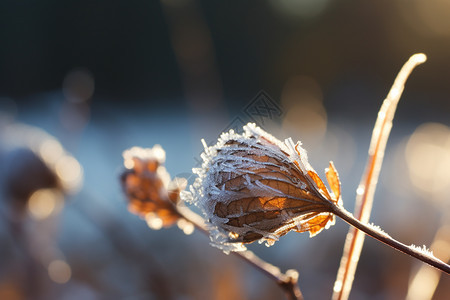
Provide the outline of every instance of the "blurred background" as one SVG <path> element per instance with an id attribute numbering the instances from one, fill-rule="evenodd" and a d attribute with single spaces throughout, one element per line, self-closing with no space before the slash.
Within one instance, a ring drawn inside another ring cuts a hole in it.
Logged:
<path id="1" fill-rule="evenodd" d="M 288 137 L 302 141 L 319 175 L 332 159 L 341 176 L 344 206 L 353 212 L 356 187 L 363 172 L 372 129 L 379 108 L 402 64 L 415 52 L 427 53 L 428 61 L 413 72 L 399 105 L 376 194 L 371 221 L 404 243 L 431 246 L 437 256 L 448 261 L 450 254 L 450 95 L 450 2 L 445 0 L 343 1 L 317 0 L 215 1 L 178 0 L 141 1 L 10 1 L 0 1 L 0 299 L 280 299 L 284 295 L 274 283 L 245 263 L 208 245 L 208 238 L 197 232 L 188 236 L 176 228 L 153 231 L 138 217 L 129 213 L 118 180 L 123 165 L 122 152 L 132 146 L 150 147 L 159 143 L 166 151 L 166 168 L 172 176 L 184 176 L 192 183 L 191 168 L 200 165 L 201 138 L 211 145 L 221 132 L 252 121 L 281 139 Z M 409 291 L 417 299 L 446 299 L 450 293 L 450 277 L 419 268 L 422 264 L 369 238 L 364 247 L 350 299 L 404 299 Z M 306 299 L 330 299 L 348 226 L 338 219 L 336 225 L 310 240 L 307 234 L 290 233 L 270 248 L 257 244 L 249 248 L 284 271 L 291 268 L 299 270 L 299 284 Z"/>

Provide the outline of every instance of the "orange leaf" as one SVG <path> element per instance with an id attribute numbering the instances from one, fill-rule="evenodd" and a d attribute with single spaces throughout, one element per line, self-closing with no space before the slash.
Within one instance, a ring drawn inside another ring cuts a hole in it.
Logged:
<path id="1" fill-rule="evenodd" d="M 328 167 L 325 172 L 326 174 L 327 180 L 334 195 L 335 200 L 336 202 L 340 200 L 341 194 L 341 186 L 338 173 L 337 172 L 332 161 L 330 161 L 329 165 L 329 169 Z"/>
<path id="2" fill-rule="evenodd" d="M 124 152 L 125 165 L 129 168 L 122 175 L 122 184 L 124 192 L 129 201 L 128 207 L 129 211 L 144 218 L 157 218 L 161 220 L 163 227 L 169 227 L 176 223 L 180 217 L 175 206 L 179 199 L 180 191 L 185 188 L 178 181 L 168 184 L 167 179 L 163 175 L 167 174 L 162 164 L 165 155 L 163 149 L 156 146 L 152 149 L 144 149 L 135 147 Z"/>

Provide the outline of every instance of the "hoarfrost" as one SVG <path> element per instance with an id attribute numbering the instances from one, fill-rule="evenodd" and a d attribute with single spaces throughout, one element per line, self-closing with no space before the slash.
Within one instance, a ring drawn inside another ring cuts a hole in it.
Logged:
<path id="1" fill-rule="evenodd" d="M 313 179 L 301 179 L 291 176 L 292 168 L 301 176 L 309 178 L 308 171 L 315 172 L 308 162 L 306 152 L 301 146 L 301 142 L 295 143 L 289 138 L 283 143 L 254 124 L 250 123 L 243 127 L 244 131 L 241 135 L 232 130 L 222 134 L 215 145 L 209 147 L 203 139 L 202 142 L 205 149 L 201 156 L 203 162 L 201 168 L 194 168 L 193 172 L 198 176 L 187 192 L 181 192 L 181 199 L 194 204 L 200 208 L 209 224 L 212 244 L 226 252 L 233 251 L 241 251 L 246 249 L 240 238 L 250 233 L 262 235 L 260 241 L 266 241 L 267 246 L 273 244 L 285 231 L 300 225 L 303 221 L 311 219 L 317 215 L 311 214 L 309 209 L 305 208 L 306 213 L 298 218 L 284 211 L 274 220 L 258 220 L 258 222 L 268 225 L 276 221 L 282 224 L 273 224 L 278 230 L 270 232 L 256 228 L 251 223 L 235 226 L 229 224 L 230 218 L 238 218 L 247 215 L 242 207 L 224 217 L 216 216 L 215 209 L 218 204 L 228 205 L 233 201 L 246 199 L 253 197 L 295 199 L 295 195 L 287 194 L 284 189 L 279 189 L 277 185 L 289 185 L 296 189 L 306 189 L 310 184 L 322 195 Z M 317 206 L 317 201 L 307 197 L 297 198 L 304 203 L 310 203 Z M 331 218 L 325 227 L 329 227 L 335 219 Z M 269 186 L 268 181 L 273 181 L 275 186 Z M 238 180 L 234 187 L 232 180 Z M 330 201 L 322 197 L 324 201 Z"/>
<path id="2" fill-rule="evenodd" d="M 408 247 L 414 250 L 418 251 L 427 256 L 434 257 L 434 255 L 432 251 L 430 250 L 424 245 L 422 247 L 412 244 L 409 246 Z"/>
<path id="3" fill-rule="evenodd" d="M 368 224 L 367 224 L 370 228 L 382 235 L 386 237 L 390 237 L 390 235 L 386 233 L 386 232 L 381 229 L 381 227 L 372 223 Z"/>

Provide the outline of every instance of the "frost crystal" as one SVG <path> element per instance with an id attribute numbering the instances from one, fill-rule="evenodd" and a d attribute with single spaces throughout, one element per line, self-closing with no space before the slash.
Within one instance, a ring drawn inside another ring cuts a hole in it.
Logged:
<path id="1" fill-rule="evenodd" d="M 254 124 L 250 123 L 245 126 L 243 134 L 237 134 L 232 130 L 222 134 L 215 146 L 206 147 L 201 156 L 203 160 L 202 168 L 192 169 L 198 177 L 190 188 L 190 192 L 183 193 L 182 198 L 200 207 L 209 223 L 213 245 L 227 251 L 235 251 L 246 250 L 242 243 L 250 243 L 258 240 L 263 241 L 270 245 L 281 236 L 292 230 L 299 232 L 309 231 L 311 236 L 313 236 L 334 223 L 334 217 L 329 208 L 340 201 L 340 184 L 337 173 L 332 163 L 326 173 L 328 181 L 333 192 L 331 194 L 308 162 L 306 152 L 299 141 L 296 145 L 290 138 L 283 143 Z"/>
<path id="2" fill-rule="evenodd" d="M 412 244 L 408 247 L 414 250 L 419 251 L 423 254 L 427 256 L 434 257 L 433 252 L 430 250 L 424 245 L 422 247 Z"/>
<path id="3" fill-rule="evenodd" d="M 368 227 L 369 227 L 373 230 L 386 237 L 390 237 L 390 235 L 386 233 L 386 232 L 381 229 L 381 227 L 372 223 L 368 224 L 367 223 Z"/>

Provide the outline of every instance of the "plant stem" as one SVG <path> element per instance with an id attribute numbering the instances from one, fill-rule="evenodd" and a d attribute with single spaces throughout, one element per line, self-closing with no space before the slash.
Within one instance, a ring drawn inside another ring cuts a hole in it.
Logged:
<path id="1" fill-rule="evenodd" d="M 370 217 L 375 192 L 387 142 L 392 127 L 392 123 L 396 109 L 408 77 L 414 68 L 424 62 L 427 57 L 423 54 L 414 54 L 404 65 L 398 74 L 391 88 L 378 113 L 378 116 L 373 131 L 370 145 L 368 153 L 368 158 L 365 170 L 358 187 L 354 213 L 356 218 L 363 222 L 368 222 Z M 348 299 L 351 289 L 358 262 L 364 243 L 364 234 L 352 227 L 348 231 L 346 239 L 339 269 L 333 290 L 333 300 L 344 300 Z"/>
<path id="2" fill-rule="evenodd" d="M 406 245 L 394 239 L 387 234 L 376 228 L 367 224 L 363 223 L 357 219 L 349 212 L 342 207 L 333 204 L 332 208 L 335 215 L 338 216 L 351 225 L 368 235 L 386 244 L 399 251 L 409 255 L 422 261 L 450 275 L 450 265 L 449 265 L 438 259 L 431 254 L 429 254 L 424 251 L 419 250 L 414 247 Z"/>
<path id="3" fill-rule="evenodd" d="M 242 252 L 230 252 L 251 265 L 276 282 L 280 288 L 284 291 L 288 300 L 302 300 L 303 298 L 301 291 L 298 285 L 298 272 L 294 270 L 289 270 L 285 273 L 282 273 L 279 268 L 264 261 L 257 256 L 252 251 L 247 250 Z M 177 211 L 182 218 L 193 225 L 196 229 L 209 236 L 209 231 L 207 230 L 202 217 L 185 207 L 177 207 Z"/>

